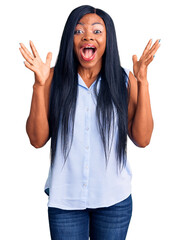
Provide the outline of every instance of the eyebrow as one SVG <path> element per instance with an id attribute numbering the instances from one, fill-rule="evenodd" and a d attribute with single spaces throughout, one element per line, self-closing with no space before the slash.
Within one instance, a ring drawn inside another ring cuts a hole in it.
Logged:
<path id="1" fill-rule="evenodd" d="M 103 24 L 98 22 L 96 22 L 91 25 L 94 25 L 99 24 L 103 26 Z M 79 22 L 76 24 L 85 25 L 83 23 Z"/>

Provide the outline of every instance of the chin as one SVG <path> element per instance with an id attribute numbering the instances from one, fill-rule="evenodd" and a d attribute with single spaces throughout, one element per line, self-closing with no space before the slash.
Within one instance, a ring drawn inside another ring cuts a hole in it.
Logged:
<path id="1" fill-rule="evenodd" d="M 100 61 L 102 60 L 96 61 L 96 59 L 91 60 L 93 61 L 89 61 L 87 62 L 82 60 L 78 60 L 81 67 L 86 69 L 95 68 L 100 68 L 98 67 L 102 65 L 102 61 Z"/>
<path id="2" fill-rule="evenodd" d="M 97 66 L 97 64 L 92 62 L 90 63 L 88 63 L 80 62 L 81 67 L 88 69 L 89 68 L 93 68 Z"/>

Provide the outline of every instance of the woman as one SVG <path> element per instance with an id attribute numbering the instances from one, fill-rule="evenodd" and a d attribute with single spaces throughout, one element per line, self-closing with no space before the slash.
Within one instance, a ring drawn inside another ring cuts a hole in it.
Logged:
<path id="1" fill-rule="evenodd" d="M 126 156 L 127 136 L 139 147 L 144 147 L 149 144 L 153 128 L 153 120 L 151 110 L 147 77 L 147 68 L 160 45 L 158 39 L 152 46 L 152 40 L 149 41 L 139 61 L 136 55 L 133 56 L 133 69 L 134 75 L 128 70 L 121 67 L 118 52 L 115 29 L 111 17 L 105 12 L 87 5 L 83 5 L 73 10 L 67 20 L 62 36 L 60 48 L 55 67 L 50 68 L 52 53 L 47 54 L 46 63 L 43 63 L 34 45 L 30 40 L 33 56 L 22 43 L 20 50 L 25 60 L 25 66 L 35 73 L 35 82 L 33 86 L 33 93 L 30 114 L 27 120 L 27 133 L 31 143 L 35 148 L 43 147 L 51 137 L 51 163 L 48 178 L 45 185 L 45 191 L 49 197 L 48 208 L 50 231 L 52 239 L 73 239 L 84 240 L 90 238 L 94 240 L 125 239 L 132 214 L 131 175 L 130 167 Z"/>

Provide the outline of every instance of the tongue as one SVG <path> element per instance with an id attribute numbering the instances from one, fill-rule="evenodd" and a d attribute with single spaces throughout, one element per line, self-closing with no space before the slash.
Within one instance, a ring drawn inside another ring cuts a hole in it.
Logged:
<path id="1" fill-rule="evenodd" d="M 92 49 L 86 49 L 85 47 L 84 51 L 84 55 L 86 58 L 90 58 L 93 54 L 94 53 Z"/>

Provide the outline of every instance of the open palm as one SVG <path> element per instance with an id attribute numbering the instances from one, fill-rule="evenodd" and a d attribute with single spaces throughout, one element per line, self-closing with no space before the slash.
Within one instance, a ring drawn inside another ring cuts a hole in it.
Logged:
<path id="1" fill-rule="evenodd" d="M 50 52 L 48 53 L 46 58 L 46 62 L 44 64 L 40 57 L 32 41 L 30 41 L 30 46 L 32 50 L 33 56 L 29 51 L 29 50 L 25 47 L 23 43 L 20 43 L 21 48 L 19 48 L 22 54 L 26 61 L 24 62 L 25 66 L 35 73 L 35 82 L 38 84 L 43 86 L 45 83 L 49 75 L 50 71 L 50 66 L 52 58 L 52 53 Z"/>
<path id="2" fill-rule="evenodd" d="M 160 46 L 159 41 L 160 43 L 160 40 L 156 40 L 156 41 L 151 48 L 152 40 L 153 39 L 150 39 L 144 50 L 142 55 L 139 60 L 137 60 L 137 56 L 135 55 L 134 54 L 132 58 L 133 62 L 133 69 L 134 75 L 138 80 L 142 80 L 147 79 L 147 68 L 150 63 L 151 63 L 154 58 L 154 56 L 156 52 Z"/>

